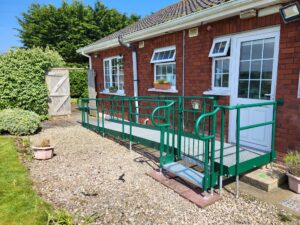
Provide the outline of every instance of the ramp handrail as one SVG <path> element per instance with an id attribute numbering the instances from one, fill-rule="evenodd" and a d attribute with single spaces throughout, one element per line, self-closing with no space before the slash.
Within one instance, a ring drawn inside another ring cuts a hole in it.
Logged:
<path id="1" fill-rule="evenodd" d="M 248 104 L 242 104 L 233 106 L 221 105 L 215 105 L 214 110 L 211 112 L 203 114 L 196 120 L 195 127 L 195 132 L 197 137 L 205 143 L 205 154 L 204 169 L 205 177 L 210 176 L 210 187 L 214 186 L 213 185 L 214 160 L 215 158 L 215 146 L 214 144 L 216 136 L 216 114 L 221 110 L 221 116 L 220 151 L 220 172 L 219 170 L 220 179 L 224 174 L 223 160 L 224 158 L 224 149 L 225 117 L 225 111 L 237 110 L 236 121 L 236 165 L 235 163 L 236 170 L 235 175 L 238 176 L 240 172 L 239 173 L 240 155 L 240 135 L 241 131 L 255 128 L 265 126 L 272 125 L 272 131 L 271 154 L 271 160 L 275 160 L 275 139 L 276 117 L 276 108 L 277 104 L 276 100 L 271 102 L 267 102 Z M 272 120 L 260 123 L 250 124 L 252 125 L 241 126 L 240 118 L 241 116 L 241 109 L 256 107 L 262 107 L 265 106 L 273 106 L 273 116 Z M 212 132 L 206 135 L 202 133 L 200 136 L 200 127 L 204 120 L 209 117 L 212 117 L 213 122 L 212 125 Z M 211 141 L 211 149 L 209 149 L 208 141 Z M 209 161 L 211 163 L 209 169 L 208 165 Z M 208 178 L 204 180 L 208 183 Z M 208 187 L 207 183 L 203 186 Z M 221 184 L 221 178 L 220 181 Z"/>

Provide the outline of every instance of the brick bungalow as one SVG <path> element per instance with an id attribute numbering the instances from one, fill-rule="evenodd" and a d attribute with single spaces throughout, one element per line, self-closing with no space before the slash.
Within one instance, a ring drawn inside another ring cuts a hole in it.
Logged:
<path id="1" fill-rule="evenodd" d="M 284 105 L 277 108 L 276 146 L 277 155 L 281 158 L 288 150 L 300 150 L 300 89 L 299 85 L 300 57 L 300 20 L 286 22 L 280 13 L 280 9 L 290 4 L 294 4 L 289 12 L 296 12 L 300 1 L 261 0 L 183 0 L 142 19 L 136 23 L 78 50 L 78 52 L 90 58 L 90 68 L 95 72 L 97 97 L 107 97 L 111 95 L 129 96 L 170 95 L 192 96 L 197 95 L 212 95 L 219 96 L 221 103 L 231 105 L 268 101 L 283 99 Z M 251 147 L 265 148 L 270 145 L 270 131 L 264 128 L 252 130 L 243 140 Z M 249 111 L 244 118 L 245 121 L 267 120 L 272 115 L 270 106 L 259 110 Z M 166 80 L 169 85 L 168 90 L 154 88 L 155 80 Z M 234 122 L 230 122 L 230 114 L 228 129 L 228 142 L 234 142 Z M 112 86 L 116 86 L 118 91 L 111 94 L 109 90 Z"/>

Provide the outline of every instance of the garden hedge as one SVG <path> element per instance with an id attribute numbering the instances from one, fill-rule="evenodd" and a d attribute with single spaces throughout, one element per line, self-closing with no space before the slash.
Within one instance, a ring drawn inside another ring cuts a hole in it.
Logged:
<path id="1" fill-rule="evenodd" d="M 88 72 L 87 69 L 80 69 L 78 70 L 70 69 L 70 74 L 69 72 L 70 78 L 70 87 L 71 97 L 74 98 L 83 98 L 88 97 L 88 80 L 87 76 Z"/>
<path id="2" fill-rule="evenodd" d="M 8 133 L 12 135 L 29 135 L 35 133 L 39 127 L 41 120 L 40 116 L 34 112 L 20 109 L 7 109 L 0 111 L 0 133 Z"/>
<path id="3" fill-rule="evenodd" d="M 0 109 L 11 108 L 18 108 L 33 111 L 40 115 L 47 115 L 48 111 L 48 106 L 47 102 L 48 92 L 45 80 L 45 71 L 54 67 L 60 67 L 64 65 L 64 62 L 62 58 L 58 53 L 47 48 L 44 49 L 40 48 L 24 49 L 18 48 L 20 49 L 10 50 L 6 53 L 0 55 Z"/>

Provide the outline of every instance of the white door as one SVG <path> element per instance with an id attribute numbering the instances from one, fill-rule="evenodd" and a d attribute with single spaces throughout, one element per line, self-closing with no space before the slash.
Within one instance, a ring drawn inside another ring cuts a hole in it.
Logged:
<path id="1" fill-rule="evenodd" d="M 258 31 L 244 35 L 234 37 L 232 44 L 232 53 L 233 83 L 231 105 L 258 103 L 262 102 L 275 101 L 278 59 L 279 35 L 279 28 L 278 31 Z M 241 130 L 240 141 L 240 145 L 265 151 L 271 151 L 272 130 L 272 126 L 269 125 L 242 131 Z M 241 126 L 251 125 L 271 121 L 273 118 L 273 106 L 265 106 L 259 107 L 241 109 Z M 231 111 L 230 116 L 230 141 L 235 143 L 236 121 L 236 111 Z"/>

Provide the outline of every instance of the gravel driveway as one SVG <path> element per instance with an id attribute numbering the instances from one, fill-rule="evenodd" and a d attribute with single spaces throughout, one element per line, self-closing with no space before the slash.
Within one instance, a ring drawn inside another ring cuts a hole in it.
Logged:
<path id="1" fill-rule="evenodd" d="M 153 168 L 158 168 L 155 163 L 133 151 L 129 153 L 128 149 L 110 140 L 104 138 L 78 125 L 74 124 L 66 127 L 49 127 L 38 135 L 31 137 L 35 139 L 41 136 L 50 138 L 55 147 L 56 156 L 48 161 L 33 161 L 28 163 L 31 174 L 41 195 L 56 206 L 77 214 L 88 215 L 96 212 L 99 216 L 98 220 L 93 224 L 135 224 L 139 225 L 146 224 L 225 224 L 281 224 L 277 216 L 278 211 L 275 207 L 245 196 L 236 199 L 232 194 L 225 192 L 223 199 L 205 209 L 201 209 L 149 177 L 145 173 Z"/>

